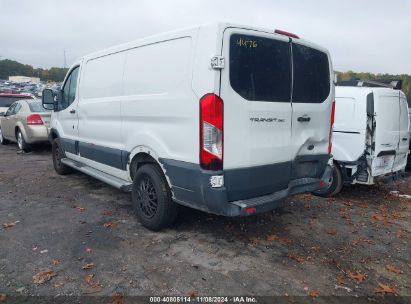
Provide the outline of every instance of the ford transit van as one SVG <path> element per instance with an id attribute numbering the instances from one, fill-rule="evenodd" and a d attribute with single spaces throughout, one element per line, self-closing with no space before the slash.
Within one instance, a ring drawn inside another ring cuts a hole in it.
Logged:
<path id="1" fill-rule="evenodd" d="M 74 168 L 120 189 L 132 192 L 132 199 L 138 219 L 146 228 L 158 230 L 171 224 L 177 216 L 178 204 L 224 216 L 249 216 L 274 209 L 289 195 L 305 192 L 312 192 L 329 186 L 331 172 L 330 161 L 334 95 L 333 70 L 328 50 L 286 32 L 222 23 L 218 23 L 164 34 L 124 44 L 83 57 L 70 68 L 60 92 L 43 91 L 44 107 L 53 107 L 50 136 L 52 141 L 54 167 L 58 174 L 67 174 Z"/>

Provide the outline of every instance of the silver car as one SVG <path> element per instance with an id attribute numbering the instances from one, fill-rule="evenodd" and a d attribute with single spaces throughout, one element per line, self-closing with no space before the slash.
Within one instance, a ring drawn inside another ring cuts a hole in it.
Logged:
<path id="1" fill-rule="evenodd" d="M 4 145 L 10 142 L 17 142 L 19 149 L 27 152 L 31 150 L 30 145 L 40 143 L 48 142 L 48 128 L 50 123 L 51 111 L 44 109 L 40 100 L 28 100 L 19 100 L 13 103 L 9 108 L 6 113 L 0 113 L 0 143 Z"/>

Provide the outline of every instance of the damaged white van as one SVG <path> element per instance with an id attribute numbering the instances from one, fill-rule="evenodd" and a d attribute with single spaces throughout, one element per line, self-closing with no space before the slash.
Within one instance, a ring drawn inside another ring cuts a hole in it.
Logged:
<path id="1" fill-rule="evenodd" d="M 315 191 L 328 186 L 332 170 L 330 166 L 332 112 L 334 97 L 333 70 L 329 54 L 325 49 L 285 32 L 219 23 L 160 35 L 114 47 L 85 57 L 71 67 L 60 92 L 43 91 L 43 103 L 45 107 L 53 107 L 50 136 L 52 141 L 54 167 L 58 174 L 67 174 L 72 169 L 78 170 L 120 189 L 132 192 L 132 200 L 138 218 L 145 227 L 156 231 L 171 224 L 177 216 L 178 204 L 225 216 L 247 216 L 275 209 L 281 200 L 292 194 Z"/>
<path id="2" fill-rule="evenodd" d="M 353 80 L 336 83 L 336 112 L 333 136 L 333 147 L 332 152 L 335 164 L 333 174 L 333 181 L 328 189 L 318 191 L 325 196 L 335 195 L 341 191 L 344 184 L 361 184 L 370 185 L 374 184 L 377 178 L 402 172 L 406 168 L 410 137 L 409 130 L 408 104 L 405 94 L 401 91 L 401 87 L 370 81 Z"/>

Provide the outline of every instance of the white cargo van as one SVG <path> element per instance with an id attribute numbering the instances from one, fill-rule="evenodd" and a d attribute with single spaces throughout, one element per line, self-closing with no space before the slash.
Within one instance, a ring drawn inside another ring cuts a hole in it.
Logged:
<path id="1" fill-rule="evenodd" d="M 322 191 L 325 196 L 334 195 L 340 192 L 344 184 L 360 184 L 371 185 L 375 183 L 377 177 L 395 174 L 404 171 L 407 163 L 407 157 L 409 153 L 409 128 L 408 105 L 406 97 L 402 91 L 392 88 L 385 84 L 371 81 L 362 81 L 355 80 L 338 83 L 336 87 L 336 112 L 333 136 L 333 147 L 332 152 L 335 164 L 333 173 L 334 179 L 329 188 Z"/>
<path id="2" fill-rule="evenodd" d="M 132 200 L 138 218 L 143 225 L 153 230 L 158 230 L 172 223 L 176 217 L 179 204 L 216 214 L 228 216 L 247 216 L 271 210 L 278 206 L 280 200 L 292 194 L 315 191 L 328 186 L 331 174 L 330 160 L 332 111 L 334 98 L 333 69 L 327 50 L 285 32 L 219 23 L 165 34 L 117 46 L 85 57 L 72 66 L 64 82 L 61 92 L 54 96 L 52 91 L 46 89 L 43 94 L 44 107 L 54 107 L 50 134 L 53 145 L 53 158 L 55 169 L 59 174 L 66 174 L 73 168 L 123 190 L 132 192 Z"/>

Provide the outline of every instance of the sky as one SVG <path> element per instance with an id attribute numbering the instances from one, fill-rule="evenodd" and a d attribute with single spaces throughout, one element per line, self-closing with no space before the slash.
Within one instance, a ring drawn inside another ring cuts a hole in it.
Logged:
<path id="1" fill-rule="evenodd" d="M 11 59 L 37 67 L 47 68 L 64 65 L 64 51 L 68 66 L 84 55 L 118 44 L 134 40 L 155 34 L 189 26 L 218 21 L 224 21 L 265 28 L 286 30 L 325 47 L 330 51 L 335 71 L 347 71 L 400 74 L 411 74 L 411 1 L 407 0 L 289 0 L 285 1 L 273 0 L 127 0 L 0 0 L 0 59 Z"/>

